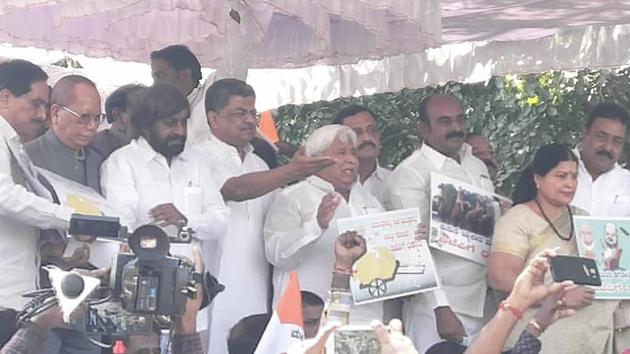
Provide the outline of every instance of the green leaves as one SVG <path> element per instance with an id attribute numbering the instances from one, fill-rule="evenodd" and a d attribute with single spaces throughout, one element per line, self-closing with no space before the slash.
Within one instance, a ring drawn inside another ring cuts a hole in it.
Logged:
<path id="1" fill-rule="evenodd" d="M 398 92 L 351 98 L 342 98 L 329 102 L 324 101 L 300 106 L 288 105 L 277 108 L 276 121 L 283 139 L 298 145 L 316 128 L 331 123 L 338 109 L 353 103 L 365 105 L 377 114 L 382 134 L 381 164 L 392 167 L 410 154 L 421 142 L 417 135 L 418 105 L 422 98 L 432 93 L 449 92 L 461 100 L 467 112 L 470 131 L 480 133 L 490 139 L 495 149 L 500 168 L 497 184 L 499 191 L 506 195 L 510 194 L 521 170 L 526 166 L 539 146 L 552 142 L 577 144 L 583 124 L 590 108 L 603 100 L 616 102 L 629 108 L 630 98 L 630 67 L 617 70 L 592 71 L 587 69 L 576 72 L 553 71 L 537 74 L 494 77 L 483 83 L 465 84 L 450 82 L 443 85 L 412 90 L 404 89 Z"/>

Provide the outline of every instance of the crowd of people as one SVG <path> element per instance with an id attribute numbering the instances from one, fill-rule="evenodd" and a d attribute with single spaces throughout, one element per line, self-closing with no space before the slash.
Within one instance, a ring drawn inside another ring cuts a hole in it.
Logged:
<path id="1" fill-rule="evenodd" d="M 97 242 L 68 254 L 66 233 L 73 210 L 61 203 L 51 183 L 38 170 L 44 169 L 99 192 L 129 230 L 153 222 L 169 233 L 185 227 L 194 231 L 191 245 L 171 245 L 171 254 L 193 258 L 193 247 L 199 247 L 204 266 L 226 287 L 203 311 L 194 302 L 177 324 L 171 352 L 251 354 L 293 272 L 297 272 L 301 288 L 306 341 L 301 352 L 322 353 L 322 344 L 333 329 L 324 326 L 322 314 L 333 296 L 347 296 L 353 262 L 366 250 L 361 235 L 338 234 L 336 219 L 404 208 L 418 208 L 424 224 L 431 218 L 431 172 L 435 172 L 493 193 L 499 165 L 487 140 L 480 134 L 468 134 L 465 107 L 450 94 L 434 94 L 418 102 L 420 147 L 391 171 L 378 163 L 381 145 L 378 116 L 366 107 L 355 105 L 343 108 L 327 124 L 313 131 L 299 148 L 283 142 L 273 144 L 257 131 L 256 93 L 249 84 L 233 78 L 202 82 L 201 67 L 195 55 L 184 45 L 172 45 L 150 54 L 153 86 L 125 85 L 107 97 L 104 104 L 95 83 L 79 74 L 63 77 L 50 89 L 47 75 L 40 67 L 21 59 L 0 63 L 0 270 L 0 306 L 18 310 L 27 302 L 22 296 L 43 282 L 40 264 L 52 263 L 67 269 L 92 267 L 90 256 L 113 251 Z M 627 137 L 628 112 L 616 103 L 602 102 L 590 111 L 580 140 L 571 145 L 551 144 L 540 147 L 530 165 L 524 168 L 512 197 L 514 205 L 496 224 L 492 233 L 492 249 L 487 266 L 433 248 L 431 252 L 440 281 L 439 290 L 350 308 L 349 324 L 392 321 L 388 332 L 380 322 L 374 325 L 384 353 L 482 353 L 621 353 L 630 347 L 630 306 L 626 301 L 596 300 L 592 288 L 565 283 L 554 285 L 547 272 L 547 259 L 557 254 L 578 255 L 572 216 L 630 217 L 630 172 L 618 164 Z M 29 334 L 40 339 L 34 353 L 101 353 L 101 349 L 52 314 L 34 319 L 7 344 L 27 345 L 19 339 Z M 138 352 L 155 350 L 160 341 L 140 340 L 134 344 Z M 286 155 L 290 162 L 278 165 L 278 155 Z M 22 351 L 4 348 L 2 354 Z M 486 221 L 467 220 L 472 226 Z"/>

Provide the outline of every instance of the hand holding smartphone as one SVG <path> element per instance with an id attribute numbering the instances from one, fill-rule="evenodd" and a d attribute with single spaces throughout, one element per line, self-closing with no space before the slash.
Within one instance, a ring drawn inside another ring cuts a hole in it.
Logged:
<path id="1" fill-rule="evenodd" d="M 602 282 L 596 262 L 593 259 L 573 256 L 564 256 L 558 255 L 549 259 L 552 277 L 555 282 L 560 282 L 570 280 L 578 285 L 601 286 Z"/>

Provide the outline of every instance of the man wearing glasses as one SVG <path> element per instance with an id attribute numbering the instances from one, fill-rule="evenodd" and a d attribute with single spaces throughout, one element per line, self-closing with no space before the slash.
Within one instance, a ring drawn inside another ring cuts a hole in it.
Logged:
<path id="1" fill-rule="evenodd" d="M 101 112 L 101 99 L 95 85 L 91 80 L 79 75 L 69 75 L 60 79 L 53 88 L 51 96 L 51 105 L 50 109 L 51 123 L 50 129 L 43 135 L 25 145 L 25 150 L 35 165 L 48 170 L 65 178 L 90 187 L 100 193 L 100 183 L 99 170 L 104 157 L 98 152 L 90 147 L 89 143 L 103 121 L 105 116 Z"/>
<path id="2" fill-rule="evenodd" d="M 88 145 L 104 119 L 101 109 L 100 95 L 92 81 L 80 75 L 71 75 L 61 78 L 54 86 L 51 94 L 50 117 L 50 130 L 24 146 L 26 152 L 35 165 L 67 179 L 89 187 L 100 193 L 100 181 L 99 170 L 104 157 Z M 65 326 L 53 329 L 44 344 L 43 352 L 50 353 L 62 352 L 67 353 L 96 354 L 101 350 L 75 330 Z M 62 255 L 65 244 L 51 230 L 43 230 L 40 239 L 40 247 L 42 263 L 57 263 Z M 85 261 L 89 256 L 89 251 L 83 255 L 67 259 L 63 264 L 70 267 L 85 265 Z"/>

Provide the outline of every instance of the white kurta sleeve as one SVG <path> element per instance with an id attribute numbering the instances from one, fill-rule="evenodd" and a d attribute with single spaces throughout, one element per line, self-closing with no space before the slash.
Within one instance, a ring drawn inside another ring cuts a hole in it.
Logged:
<path id="1" fill-rule="evenodd" d="M 229 209 L 225 204 L 219 190 L 213 180 L 209 171 L 204 167 L 200 166 L 202 197 L 202 209 L 200 214 L 194 215 L 186 215 L 188 221 L 188 225 L 194 232 L 193 237 L 202 240 L 214 240 L 222 238 L 226 232 L 227 228 L 229 213 Z"/>
<path id="2" fill-rule="evenodd" d="M 137 219 L 136 212 L 138 208 L 140 197 L 135 185 L 133 169 L 128 160 L 119 154 L 114 153 L 101 165 L 101 190 L 108 203 L 115 212 L 120 218 L 120 223 L 128 228 L 131 232 L 140 225 Z M 159 193 L 159 191 L 154 192 Z"/>
<path id="3" fill-rule="evenodd" d="M 305 249 L 319 238 L 323 232 L 317 221 L 316 214 L 312 215 L 303 215 L 302 209 L 297 201 L 284 193 L 278 192 L 275 197 L 268 212 L 263 230 L 264 236 L 266 257 L 269 262 L 276 267 L 285 268 L 293 268 L 302 262 Z"/>
<path id="4" fill-rule="evenodd" d="M 395 172 L 388 178 L 388 184 L 391 193 L 390 196 L 393 208 L 400 209 L 418 207 L 420 211 L 421 218 L 422 223 L 429 224 L 428 218 L 430 214 L 430 202 L 429 198 L 430 192 L 430 184 L 429 180 L 422 177 L 418 172 L 406 167 L 401 167 L 401 170 Z M 433 308 L 449 306 L 447 296 L 443 290 L 439 289 L 425 294 L 428 302 Z"/>
<path id="5" fill-rule="evenodd" d="M 0 151 L 0 215 L 6 216 L 19 221 L 25 224 L 41 228 L 49 228 L 67 230 L 73 209 L 56 204 L 29 191 L 23 186 L 15 183 L 11 174 L 11 155 L 5 142 L 0 143 L 2 151 Z"/>

